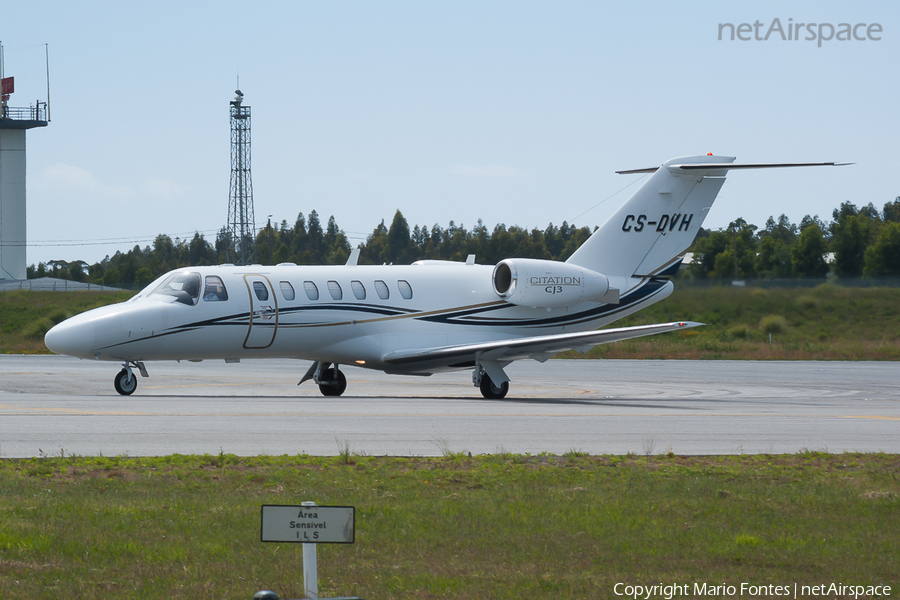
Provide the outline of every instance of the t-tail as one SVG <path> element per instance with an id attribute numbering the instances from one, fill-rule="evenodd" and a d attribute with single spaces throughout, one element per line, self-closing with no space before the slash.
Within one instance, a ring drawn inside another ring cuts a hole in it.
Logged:
<path id="1" fill-rule="evenodd" d="M 724 182 L 727 170 L 742 169 L 808 166 L 832 166 L 845 163 L 769 163 L 735 164 L 733 157 L 707 155 L 671 159 L 659 167 L 617 172 L 621 174 L 652 173 L 650 177 L 617 212 L 574 252 L 567 262 L 608 275 L 642 277 L 674 275 L 681 263 L 683 255 L 693 242 Z"/>

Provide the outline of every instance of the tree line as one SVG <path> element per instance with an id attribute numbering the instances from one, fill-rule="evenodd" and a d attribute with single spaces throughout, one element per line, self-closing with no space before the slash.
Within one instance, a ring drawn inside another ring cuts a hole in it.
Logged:
<path id="1" fill-rule="evenodd" d="M 833 220 L 826 224 L 816 216 L 805 216 L 797 226 L 784 215 L 769 218 L 763 230 L 738 218 L 729 228 L 713 231 L 701 229 L 692 248 L 694 261 L 683 271 L 687 277 L 702 279 L 760 278 L 824 278 L 830 271 L 840 277 L 879 277 L 900 275 L 900 196 L 879 212 L 872 204 L 859 208 L 847 201 L 833 211 Z M 472 230 L 451 221 L 447 227 L 415 225 L 412 230 L 399 209 L 388 227 L 383 220 L 360 246 L 359 264 L 406 264 L 423 259 L 463 261 L 472 253 L 480 264 L 493 264 L 505 258 L 518 257 L 565 261 L 592 233 L 591 228 L 549 224 L 544 230 L 499 224 L 490 230 L 479 220 Z M 144 286 L 168 271 L 182 267 L 227 263 L 228 231 L 223 227 L 212 244 L 197 232 L 190 240 L 158 235 L 151 245 L 116 253 L 92 265 L 82 261 L 55 260 L 28 267 L 28 278 L 51 277 L 128 288 Z M 315 209 L 306 216 L 301 212 L 292 226 L 285 220 L 278 224 L 267 223 L 256 235 L 257 263 L 344 264 L 351 253 L 351 245 L 332 215 L 324 227 Z"/>
<path id="2" fill-rule="evenodd" d="M 738 218 L 728 228 L 716 231 L 701 231 L 693 245 L 693 258 L 686 275 L 700 279 L 752 279 L 825 278 L 829 273 L 842 278 L 864 277 L 869 278 L 900 276 L 900 196 L 879 211 L 871 203 L 860 208 L 847 200 L 832 212 L 832 221 L 826 224 L 817 216 L 806 215 L 799 224 L 793 224 L 784 213 L 777 220 L 770 216 L 763 230 Z"/>
<path id="3" fill-rule="evenodd" d="M 494 264 L 504 258 L 515 256 L 564 261 L 593 231 L 587 227 L 577 228 L 565 222 L 560 226 L 550 225 L 543 230 L 536 228 L 530 230 L 517 226 L 498 225 L 491 231 L 479 220 L 474 228 L 470 229 L 451 221 L 446 229 L 436 224 L 431 227 L 415 225 L 411 230 L 405 217 L 398 209 L 389 227 L 382 221 L 360 246 L 359 264 L 407 264 L 422 259 L 465 261 L 469 254 L 475 254 L 480 264 Z M 55 260 L 28 267 L 28 278 L 51 277 L 128 288 L 144 286 L 168 271 L 182 267 L 228 263 L 229 233 L 223 227 L 212 244 L 199 232 L 190 239 L 172 239 L 166 235 L 158 235 L 152 245 L 137 245 L 127 252 L 117 252 L 92 265 L 80 260 L 73 261 Z M 285 220 L 278 224 L 269 223 L 258 231 L 255 239 L 257 262 L 261 264 L 291 263 L 312 265 L 345 263 L 351 252 L 351 245 L 332 215 L 324 228 L 317 212 L 313 209 L 307 217 L 301 212 L 292 226 Z"/>

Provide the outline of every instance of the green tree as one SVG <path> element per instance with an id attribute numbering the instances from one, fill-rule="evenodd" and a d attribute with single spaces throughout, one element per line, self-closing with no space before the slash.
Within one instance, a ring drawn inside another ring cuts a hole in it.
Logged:
<path id="1" fill-rule="evenodd" d="M 259 263 L 264 265 L 273 264 L 274 247 L 276 243 L 276 233 L 269 222 L 265 227 L 261 228 L 257 235 L 255 240 L 256 246 L 256 258 Z"/>
<path id="2" fill-rule="evenodd" d="M 829 270 L 824 256 L 827 250 L 824 236 L 818 225 L 812 224 L 805 228 L 801 233 L 798 241 L 791 252 L 792 271 L 796 276 L 806 278 L 824 278 Z"/>
<path id="3" fill-rule="evenodd" d="M 341 264 L 345 263 L 350 253 L 351 248 L 345 234 L 337 225 L 333 215 L 329 217 L 324 238 L 327 250 L 327 264 Z"/>
<path id="4" fill-rule="evenodd" d="M 702 279 L 708 278 L 753 277 L 756 273 L 756 250 L 757 242 L 755 234 L 756 227 L 739 218 L 732 223 L 732 227 L 728 230 L 711 231 L 707 236 L 697 239 L 693 246 L 694 258 L 689 270 L 693 276 Z M 737 254 L 737 273 L 735 273 L 735 250 Z"/>
<path id="5" fill-rule="evenodd" d="M 324 264 L 326 257 L 326 250 L 324 240 L 324 234 L 318 216 L 317 212 L 314 210 L 310 212 L 306 230 L 307 234 L 306 239 L 306 250 L 309 256 L 309 260 L 304 260 L 302 264 Z"/>
<path id="6" fill-rule="evenodd" d="M 865 265 L 865 255 L 866 249 L 869 245 L 871 237 L 870 227 L 873 222 L 869 217 L 861 214 L 843 216 L 833 229 L 832 248 L 835 252 L 834 269 L 837 275 L 843 277 L 858 277 L 862 275 Z"/>
<path id="7" fill-rule="evenodd" d="M 145 266 L 138 269 L 135 273 L 135 279 L 134 283 L 138 286 L 143 287 L 147 285 L 155 279 L 155 278 L 150 268 Z"/>
<path id="8" fill-rule="evenodd" d="M 403 216 L 400 210 L 396 210 L 392 223 L 388 231 L 385 250 L 386 254 L 385 261 L 394 264 L 409 264 L 417 258 L 411 236 L 407 220 Z"/>
<path id="9" fill-rule="evenodd" d="M 884 205 L 883 214 L 883 220 L 886 222 L 900 222 L 900 195 L 893 202 L 889 202 Z"/>
<path id="10" fill-rule="evenodd" d="M 117 286 L 121 285 L 122 281 L 120 273 L 117 267 L 112 267 L 107 269 L 103 277 L 102 282 L 103 285 L 112 286 Z"/>
<path id="11" fill-rule="evenodd" d="M 694 257 L 689 269 L 690 274 L 699 279 L 706 279 L 715 276 L 716 270 L 716 257 L 730 248 L 732 244 L 731 234 L 722 230 L 718 231 L 710 232 L 706 237 L 696 239 L 693 247 Z"/>
<path id="12" fill-rule="evenodd" d="M 873 220 L 881 220 L 881 217 L 878 211 L 874 206 L 872 202 L 869 202 L 867 205 L 859 209 L 859 214 Z"/>
<path id="13" fill-rule="evenodd" d="M 785 214 L 781 214 L 777 223 L 771 215 L 768 219 L 765 228 L 759 232 L 759 237 L 762 239 L 769 237 L 782 242 L 790 247 L 796 240 L 799 231 L 797 225 L 793 224 Z"/>
<path id="14" fill-rule="evenodd" d="M 782 240 L 772 236 L 766 236 L 761 239 L 759 248 L 759 252 L 756 258 L 756 267 L 757 275 L 762 278 L 781 278 L 790 277 L 792 272 L 791 247 Z"/>
<path id="15" fill-rule="evenodd" d="M 818 214 L 811 216 L 807 214 L 801 220 L 798 230 L 801 232 L 809 226 L 814 224 L 818 226 L 820 230 L 827 239 L 830 229 L 819 217 Z"/>
<path id="16" fill-rule="evenodd" d="M 161 272 L 165 272 L 179 267 L 178 261 L 177 252 L 175 245 L 170 237 L 164 234 L 159 234 L 154 241 L 153 251 Z"/>
<path id="17" fill-rule="evenodd" d="M 864 276 L 869 277 L 900 276 L 900 222 L 889 222 L 882 229 L 876 242 L 866 250 Z"/>
<path id="18" fill-rule="evenodd" d="M 855 204 L 849 201 L 841 203 L 840 207 L 833 210 L 832 218 L 833 220 L 831 226 L 833 235 L 833 229 L 844 219 L 851 216 L 855 216 L 859 214 L 859 211 Z"/>
<path id="19" fill-rule="evenodd" d="M 190 264 L 199 266 L 210 265 L 216 263 L 216 254 L 213 248 L 199 232 L 196 231 L 188 246 L 190 257 Z"/>
<path id="20" fill-rule="evenodd" d="M 388 262 L 387 258 L 388 230 L 383 220 L 381 222 L 368 237 L 360 255 L 360 262 L 363 264 L 383 264 Z"/>
<path id="21" fill-rule="evenodd" d="M 84 282 L 87 277 L 86 270 L 88 266 L 86 262 L 79 260 L 68 263 L 68 267 L 71 279 L 75 281 Z"/>

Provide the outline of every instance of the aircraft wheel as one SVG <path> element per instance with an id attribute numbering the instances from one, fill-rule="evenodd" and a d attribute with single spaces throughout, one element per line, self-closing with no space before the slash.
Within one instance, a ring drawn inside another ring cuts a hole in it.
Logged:
<path id="1" fill-rule="evenodd" d="M 502 399 L 507 395 L 509 388 L 509 381 L 505 382 L 499 386 L 495 385 L 488 375 L 485 372 L 482 376 L 480 387 L 480 390 L 484 398 L 489 399 Z"/>
<path id="2" fill-rule="evenodd" d="M 116 391 L 121 395 L 131 395 L 137 388 L 137 376 L 132 372 L 129 382 L 128 371 L 123 368 L 116 376 L 114 380 L 114 386 Z"/>
<path id="3" fill-rule="evenodd" d="M 347 381 L 342 371 L 329 368 L 323 372 L 323 377 L 319 385 L 320 392 L 325 396 L 341 396 L 347 388 Z"/>

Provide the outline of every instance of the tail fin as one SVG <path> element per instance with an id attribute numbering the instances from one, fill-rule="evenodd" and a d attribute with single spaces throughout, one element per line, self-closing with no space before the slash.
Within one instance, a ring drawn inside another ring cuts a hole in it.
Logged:
<path id="1" fill-rule="evenodd" d="M 658 168 L 623 171 L 619 173 L 654 173 L 609 220 L 601 227 L 566 261 L 608 275 L 631 276 L 652 276 L 673 274 L 679 266 L 684 253 L 694 240 L 724 182 L 727 171 L 733 169 L 833 165 L 837 163 L 797 163 L 733 164 L 735 158 L 709 155 L 671 159 Z"/>

